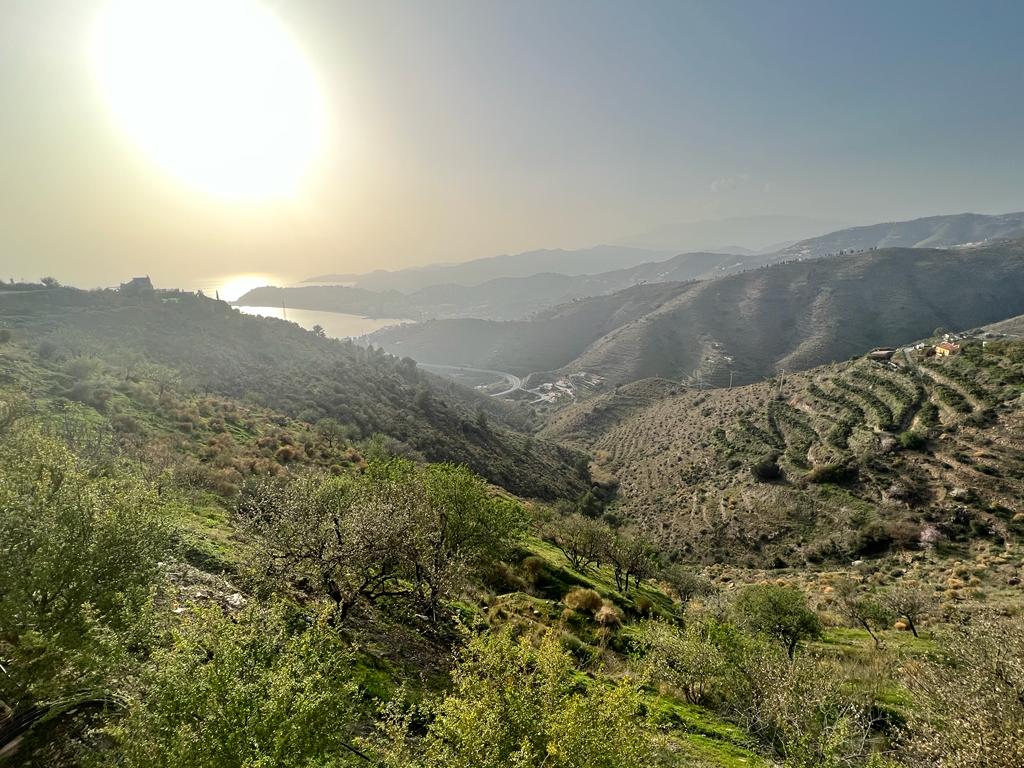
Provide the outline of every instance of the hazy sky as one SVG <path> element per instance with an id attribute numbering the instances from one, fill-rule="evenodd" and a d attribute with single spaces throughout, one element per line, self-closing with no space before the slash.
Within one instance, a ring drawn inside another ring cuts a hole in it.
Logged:
<path id="1" fill-rule="evenodd" d="M 421 2 L 282 0 L 268 3 L 304 52 L 319 82 L 327 120 L 326 142 L 299 193 L 291 200 L 224 202 L 183 184 L 157 167 L 119 132 L 97 87 L 88 54 L 89 29 L 103 3 L 90 0 L 0 0 L 0 276 L 37 278 L 44 274 L 92 286 L 147 272 L 162 284 L 188 284 L 207 276 L 246 271 L 302 276 L 327 271 L 364 271 L 547 247 L 577 247 L 612 241 L 681 221 L 767 214 L 794 215 L 859 223 L 961 211 L 993 213 L 1024 209 L 1024 2 L 988 2 L 619 2 L 548 0 Z"/>

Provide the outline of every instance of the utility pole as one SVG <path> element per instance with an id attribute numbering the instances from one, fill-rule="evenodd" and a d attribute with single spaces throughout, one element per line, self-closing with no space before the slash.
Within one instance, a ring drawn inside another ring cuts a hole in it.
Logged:
<path id="1" fill-rule="evenodd" d="M 734 372 L 731 368 L 729 372 L 730 374 L 729 385 L 729 389 L 731 389 L 733 385 L 733 380 Z"/>

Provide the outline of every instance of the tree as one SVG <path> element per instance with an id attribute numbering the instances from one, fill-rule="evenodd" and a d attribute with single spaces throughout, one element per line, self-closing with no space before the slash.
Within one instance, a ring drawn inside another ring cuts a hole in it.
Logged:
<path id="1" fill-rule="evenodd" d="M 658 621 L 646 622 L 638 632 L 635 640 L 642 653 L 638 661 L 645 675 L 655 680 L 666 683 L 681 692 L 690 704 L 702 704 L 727 673 L 728 659 L 720 644 L 731 629 L 710 619 L 688 621 L 683 628 Z"/>
<path id="2" fill-rule="evenodd" d="M 253 560 L 272 585 L 280 581 L 332 601 L 342 622 L 361 601 L 373 604 L 384 598 L 407 599 L 435 616 L 440 601 L 462 582 L 467 573 L 503 555 L 526 527 L 525 514 L 518 503 L 490 496 L 485 482 L 464 468 L 451 465 L 418 466 L 407 460 L 372 461 L 364 473 L 324 479 L 303 477 L 283 485 L 268 480 L 254 485 L 240 503 L 239 511 L 245 526 L 258 538 Z"/>
<path id="3" fill-rule="evenodd" d="M 897 616 L 906 620 L 908 626 L 914 637 L 918 637 L 918 631 L 917 626 L 921 619 L 930 612 L 934 605 L 934 598 L 919 585 L 912 582 L 901 581 L 882 594 L 882 602 Z"/>
<path id="4" fill-rule="evenodd" d="M 818 637 L 823 629 L 817 614 L 808 606 L 806 597 L 802 591 L 796 588 L 771 585 L 753 585 L 741 591 L 735 603 L 735 609 L 740 623 L 752 631 L 774 638 L 782 644 L 791 660 L 794 656 L 796 648 L 801 641 Z"/>
<path id="5" fill-rule="evenodd" d="M 379 762 L 389 768 L 496 768 L 540 766 L 547 768 L 645 768 L 655 763 L 654 733 L 643 718 L 643 704 L 637 684 L 627 676 L 614 685 L 577 686 L 573 661 L 552 633 L 547 634 L 535 648 L 526 637 L 515 640 L 508 629 L 473 638 L 463 653 L 453 674 L 453 689 L 432 707 L 433 718 L 421 740 L 409 740 L 410 719 L 398 717 L 369 743 Z"/>
<path id="6" fill-rule="evenodd" d="M 871 711 L 867 703 L 851 695 L 848 675 L 839 663 L 831 659 L 804 654 L 796 658 L 788 657 L 777 644 L 760 642 L 755 638 L 738 644 L 731 654 L 729 682 L 724 691 L 724 708 L 737 723 L 778 757 L 778 763 L 788 768 L 846 768 L 879 764 L 870 762 L 873 735 Z"/>
<path id="7" fill-rule="evenodd" d="M 607 544 L 611 535 L 611 529 L 605 524 L 574 513 L 564 518 L 556 520 L 549 525 L 546 538 L 554 544 L 566 557 L 574 568 L 583 572 L 592 564 L 596 566 L 607 550 Z"/>
<path id="8" fill-rule="evenodd" d="M 617 589 L 629 593 L 631 576 L 638 589 L 642 578 L 646 578 L 653 573 L 656 560 L 656 549 L 653 543 L 638 531 L 627 529 L 612 533 L 605 538 L 604 555 L 612 565 Z"/>
<path id="9" fill-rule="evenodd" d="M 674 564 L 661 572 L 661 579 L 668 585 L 670 589 L 679 599 L 684 609 L 693 598 L 710 594 L 714 592 L 714 586 L 711 581 L 680 564 Z"/>
<path id="10" fill-rule="evenodd" d="M 47 276 L 40 279 L 41 284 L 47 288 L 55 288 L 60 287 L 60 283 L 53 277 Z"/>
<path id="11" fill-rule="evenodd" d="M 320 324 L 316 324 L 312 327 L 311 331 L 315 337 L 323 339 L 327 337 L 327 334 L 324 328 Z"/>
<path id="12" fill-rule="evenodd" d="M 874 642 L 876 648 L 881 647 L 881 640 L 874 629 L 887 625 L 890 617 L 889 611 L 874 595 L 864 592 L 853 580 L 843 580 L 836 589 L 836 595 L 840 609 L 846 618 L 860 625 L 867 631 Z"/>
<path id="13" fill-rule="evenodd" d="M 331 418 L 324 418 L 316 422 L 316 432 L 321 441 L 327 445 L 330 450 L 334 451 L 344 447 L 349 437 L 350 430 L 335 419 Z"/>

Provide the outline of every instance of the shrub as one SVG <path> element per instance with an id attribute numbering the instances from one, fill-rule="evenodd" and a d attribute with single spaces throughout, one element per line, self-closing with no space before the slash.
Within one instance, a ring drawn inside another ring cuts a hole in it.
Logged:
<path id="1" fill-rule="evenodd" d="M 543 558 L 535 555 L 530 555 L 523 559 L 521 563 L 521 568 L 525 579 L 531 586 L 535 585 L 540 577 L 547 568 L 547 563 Z"/>
<path id="2" fill-rule="evenodd" d="M 925 447 L 927 440 L 925 436 L 919 432 L 912 430 L 908 430 L 901 433 L 899 437 L 900 444 L 904 449 L 911 450 L 920 450 Z"/>
<path id="3" fill-rule="evenodd" d="M 638 595 L 635 600 L 635 606 L 637 613 L 643 616 L 649 616 L 655 611 L 655 604 L 650 598 L 645 595 Z"/>
<path id="4" fill-rule="evenodd" d="M 619 608 L 609 601 L 604 601 L 600 608 L 596 611 L 595 618 L 598 624 L 605 628 L 615 628 L 621 626 L 623 619 L 623 614 Z"/>
<path id="5" fill-rule="evenodd" d="M 581 588 L 577 588 L 572 590 L 564 597 L 563 601 L 571 610 L 581 613 L 589 613 L 594 614 L 601 609 L 604 603 L 603 599 L 599 593 L 591 589 Z"/>
<path id="6" fill-rule="evenodd" d="M 776 480 L 780 478 L 782 473 L 778 463 L 778 453 L 772 452 L 764 456 L 752 465 L 750 469 L 754 479 L 764 482 L 768 482 Z"/>
<path id="7" fill-rule="evenodd" d="M 806 483 L 820 484 L 838 484 L 851 481 L 857 477 L 857 467 L 851 463 L 831 462 L 814 466 L 803 478 Z"/>

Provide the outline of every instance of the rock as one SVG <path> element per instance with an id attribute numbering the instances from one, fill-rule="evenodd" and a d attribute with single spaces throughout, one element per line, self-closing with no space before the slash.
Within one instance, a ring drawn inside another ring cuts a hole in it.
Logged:
<path id="1" fill-rule="evenodd" d="M 230 608 L 238 610 L 244 607 L 247 602 L 244 596 L 240 593 L 236 592 L 228 596 L 225 601 Z"/>

